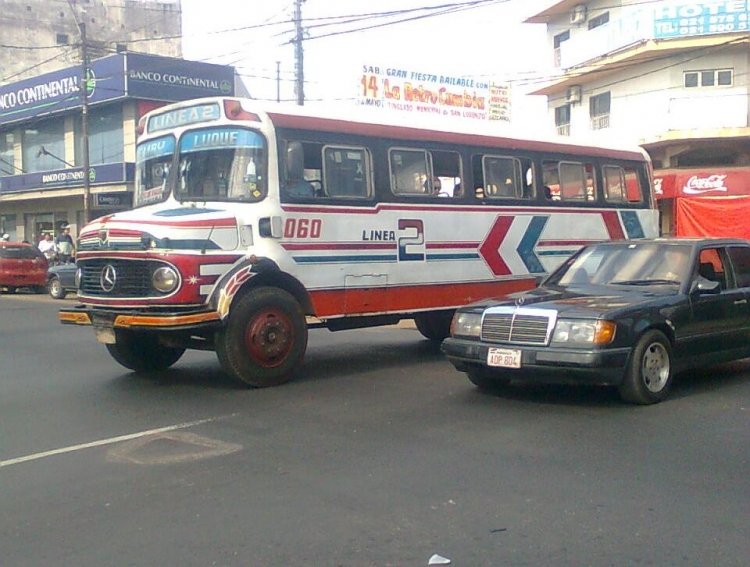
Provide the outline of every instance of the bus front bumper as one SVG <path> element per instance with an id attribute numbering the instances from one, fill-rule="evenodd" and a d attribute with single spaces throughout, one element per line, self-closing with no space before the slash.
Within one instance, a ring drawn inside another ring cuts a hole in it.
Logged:
<path id="1" fill-rule="evenodd" d="M 59 311 L 59 319 L 62 324 L 89 326 L 93 327 L 100 342 L 109 343 L 114 343 L 114 330 L 121 330 L 172 332 L 181 332 L 198 329 L 217 328 L 221 325 L 221 319 L 218 312 L 211 310 L 157 311 L 133 310 L 124 310 L 93 308 L 83 305 L 78 305 L 70 308 L 64 308 Z"/>

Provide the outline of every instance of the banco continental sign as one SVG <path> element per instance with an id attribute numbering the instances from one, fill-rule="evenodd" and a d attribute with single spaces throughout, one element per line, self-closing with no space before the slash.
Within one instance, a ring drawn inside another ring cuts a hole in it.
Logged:
<path id="1" fill-rule="evenodd" d="M 0 110 L 10 110 L 64 97 L 80 93 L 79 80 L 77 76 L 69 76 L 44 83 L 20 88 L 0 94 Z"/>
<path id="2" fill-rule="evenodd" d="M 215 90 L 224 93 L 229 93 L 231 90 L 231 85 L 229 81 L 225 80 L 220 80 L 202 77 L 193 77 L 184 75 L 169 73 L 163 73 L 156 71 L 149 71 L 131 70 L 128 75 L 131 80 L 148 82 L 157 84 L 168 85 L 176 85 L 186 87 L 195 87 Z"/>

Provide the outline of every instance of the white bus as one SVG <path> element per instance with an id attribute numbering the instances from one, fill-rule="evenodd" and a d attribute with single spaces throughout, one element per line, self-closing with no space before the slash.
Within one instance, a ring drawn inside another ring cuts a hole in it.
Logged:
<path id="1" fill-rule="evenodd" d="M 226 373 L 256 388 L 280 384 L 292 378 L 306 351 L 308 328 L 321 327 L 334 331 L 414 320 L 419 331 L 431 341 L 447 337 L 453 309 L 471 301 L 529 288 L 582 245 L 594 241 L 657 236 L 658 224 L 652 193 L 650 161 L 639 148 L 613 148 L 474 133 L 372 123 L 303 113 L 306 109 L 263 111 L 252 101 L 233 98 L 209 98 L 168 105 L 146 115 L 140 120 L 133 210 L 94 220 L 80 232 L 78 248 L 79 306 L 60 310 L 61 323 L 91 326 L 117 362 L 134 371 L 164 369 L 175 363 L 187 348 L 215 350 Z"/>

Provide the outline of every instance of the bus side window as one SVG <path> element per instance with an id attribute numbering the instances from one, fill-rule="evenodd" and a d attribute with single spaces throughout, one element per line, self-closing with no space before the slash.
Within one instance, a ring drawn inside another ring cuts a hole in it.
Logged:
<path id="1" fill-rule="evenodd" d="M 429 153 L 432 167 L 431 177 L 432 181 L 430 189 L 430 195 L 438 197 L 447 197 L 460 198 L 463 194 L 461 158 L 459 153 L 452 151 L 431 150 Z"/>
<path id="2" fill-rule="evenodd" d="M 283 173 L 282 193 L 293 198 L 312 198 L 322 193 L 322 181 L 321 144 L 296 141 L 288 141 L 286 145 L 286 149 Z"/>
<path id="3" fill-rule="evenodd" d="M 370 178 L 370 163 L 369 154 L 365 148 L 334 147 L 324 147 L 323 179 L 326 195 L 331 197 L 350 198 L 366 198 L 371 195 Z"/>
<path id="4" fill-rule="evenodd" d="M 558 168 L 560 162 L 554 161 L 542 161 L 542 184 L 544 188 L 544 195 L 547 200 L 557 201 L 561 200 L 560 185 L 560 178 Z"/>
<path id="5" fill-rule="evenodd" d="M 431 185 L 429 181 L 432 168 L 429 155 L 427 151 L 398 148 L 391 148 L 389 152 L 389 159 L 391 183 L 391 190 L 394 195 L 425 195 Z"/>
<path id="6" fill-rule="evenodd" d="M 621 203 L 626 201 L 625 185 L 626 187 L 624 172 L 622 168 L 618 166 L 605 165 L 603 168 L 604 188 L 604 195 L 607 202 Z"/>
<path id="7" fill-rule="evenodd" d="M 521 164 L 519 159 L 510 157 L 492 156 L 484 156 L 482 161 L 483 163 L 484 195 L 488 198 L 498 199 L 517 199 L 522 197 Z"/>

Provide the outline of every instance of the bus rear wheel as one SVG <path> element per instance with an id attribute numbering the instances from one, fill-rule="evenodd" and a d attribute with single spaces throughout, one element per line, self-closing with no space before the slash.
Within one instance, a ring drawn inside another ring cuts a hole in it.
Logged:
<path id="1" fill-rule="evenodd" d="M 302 308 L 295 298 L 284 290 L 268 287 L 257 287 L 237 299 L 237 304 L 232 307 L 227 325 L 216 334 L 216 352 L 223 369 L 229 375 L 250 386 L 259 388 L 279 385 L 289 381 L 300 364 L 306 351 L 308 335 L 307 326 Z"/>
<path id="2" fill-rule="evenodd" d="M 139 333 L 130 331 L 116 330 L 116 344 L 106 344 L 107 349 L 112 358 L 124 367 L 136 372 L 155 371 L 163 370 L 170 367 L 179 360 L 185 351 L 184 348 L 166 346 L 161 344 L 157 335 L 146 333 Z"/>
<path id="3" fill-rule="evenodd" d="M 419 313 L 415 315 L 414 320 L 418 331 L 426 338 L 433 341 L 441 341 L 449 336 L 450 332 L 450 327 L 454 311 L 440 311 L 434 312 Z"/>

